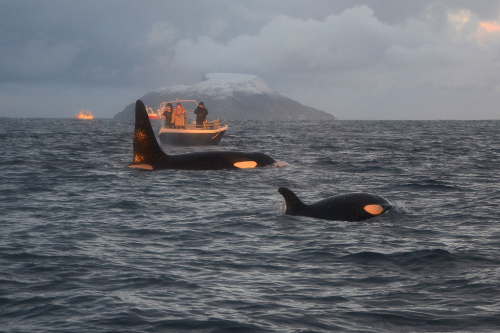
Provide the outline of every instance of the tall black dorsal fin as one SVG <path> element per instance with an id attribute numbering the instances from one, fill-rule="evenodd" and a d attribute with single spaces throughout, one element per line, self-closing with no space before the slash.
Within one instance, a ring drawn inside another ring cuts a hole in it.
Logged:
<path id="1" fill-rule="evenodd" d="M 298 214 L 308 206 L 302 202 L 297 196 L 296 194 L 287 188 L 283 187 L 279 187 L 278 192 L 284 197 L 286 204 L 286 211 L 285 213 L 289 215 L 296 215 Z"/>
<path id="2" fill-rule="evenodd" d="M 136 100 L 135 117 L 135 128 L 133 144 L 134 158 L 133 162 L 128 166 L 133 167 L 138 167 L 141 165 L 149 165 L 154 168 L 154 164 L 168 157 L 161 149 L 157 141 L 154 133 L 144 103 L 140 100 Z"/>

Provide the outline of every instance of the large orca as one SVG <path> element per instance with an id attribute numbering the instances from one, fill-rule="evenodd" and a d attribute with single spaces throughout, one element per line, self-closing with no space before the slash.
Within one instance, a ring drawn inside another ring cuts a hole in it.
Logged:
<path id="1" fill-rule="evenodd" d="M 286 204 L 286 214 L 304 216 L 329 220 L 334 220 L 349 221 L 353 222 L 365 220 L 379 215 L 387 211 L 392 207 L 389 201 L 380 196 L 367 193 L 353 193 L 337 195 L 320 201 L 310 205 L 304 204 L 290 189 L 281 186 L 278 190 L 284 197 Z"/>
<path id="2" fill-rule="evenodd" d="M 225 151 L 213 152 L 201 152 L 176 155 L 168 155 L 163 152 L 158 143 L 154 134 L 145 106 L 142 101 L 137 100 L 135 111 L 135 130 L 133 143 L 134 159 L 128 167 L 148 170 L 165 169 L 206 170 L 213 170 L 237 168 L 249 168 L 267 166 L 271 165 L 276 162 L 273 158 L 262 153 L 250 153 Z"/>

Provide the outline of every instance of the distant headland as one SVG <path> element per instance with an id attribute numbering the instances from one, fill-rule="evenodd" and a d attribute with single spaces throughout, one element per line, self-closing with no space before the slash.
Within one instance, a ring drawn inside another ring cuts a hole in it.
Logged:
<path id="1" fill-rule="evenodd" d="M 204 75 L 201 82 L 191 86 L 179 85 L 166 87 L 147 94 L 139 98 L 155 111 L 163 101 L 170 101 L 178 99 L 195 99 L 199 102 L 203 101 L 209 112 L 211 119 L 240 120 L 335 120 L 334 116 L 323 111 L 303 105 L 296 101 L 281 95 L 273 89 L 259 77 L 254 75 L 231 73 L 212 73 Z M 125 109 L 114 116 L 115 119 L 134 119 L 135 101 L 132 101 Z"/>

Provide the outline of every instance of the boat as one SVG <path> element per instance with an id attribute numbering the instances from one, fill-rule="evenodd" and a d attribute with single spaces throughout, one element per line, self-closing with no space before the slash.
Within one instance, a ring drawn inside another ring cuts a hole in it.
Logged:
<path id="1" fill-rule="evenodd" d="M 79 119 L 94 119 L 94 116 L 92 115 L 90 110 L 86 111 L 80 110 L 79 114 L 77 114 L 76 118 Z"/>
<path id="2" fill-rule="evenodd" d="M 165 144 L 187 146 L 210 145 L 218 145 L 228 128 L 227 124 L 222 126 L 219 119 L 204 122 L 203 126 L 198 127 L 195 121 L 192 121 L 186 124 L 185 128 L 174 128 L 166 127 L 162 118 L 162 126 L 159 132 L 160 141 Z M 160 115 L 164 107 L 167 103 L 171 103 L 173 105 L 180 102 L 185 108 L 187 112 L 193 112 L 199 104 L 196 100 L 180 100 L 178 99 L 174 101 L 163 102 L 158 110 L 158 114 Z M 195 105 L 194 109 L 189 110 L 184 106 L 187 105 Z"/>
<path id="3" fill-rule="evenodd" d="M 146 104 L 146 108 L 148 115 L 149 119 L 160 119 L 160 114 L 161 114 L 159 110 L 158 111 L 156 114 L 150 106 L 149 108 Z"/>

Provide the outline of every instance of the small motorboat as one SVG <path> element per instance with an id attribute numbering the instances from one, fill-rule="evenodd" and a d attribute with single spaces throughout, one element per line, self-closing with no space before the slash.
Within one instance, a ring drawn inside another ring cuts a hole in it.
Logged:
<path id="1" fill-rule="evenodd" d="M 80 110 L 79 114 L 77 114 L 76 118 L 79 119 L 94 119 L 94 117 L 91 112 L 90 110 L 86 111 Z"/>
<path id="2" fill-rule="evenodd" d="M 146 104 L 146 109 L 150 120 L 151 119 L 160 119 L 160 111 L 159 109 L 157 113 L 156 114 L 150 106 L 149 108 Z"/>
<path id="3" fill-rule="evenodd" d="M 186 124 L 185 128 L 173 128 L 168 124 L 163 123 L 159 133 L 160 142 L 166 144 L 186 146 L 209 145 L 218 145 L 228 128 L 227 124 L 225 125 L 221 125 L 219 119 L 211 121 L 205 121 L 202 126 L 197 126 L 195 121 Z M 183 106 L 187 104 L 192 105 L 194 102 L 195 108 L 199 105 L 196 100 L 181 100 L 177 99 L 176 101 L 164 102 L 160 105 L 164 106 L 168 103 L 172 103 L 172 104 L 180 102 Z M 193 112 L 195 109 L 189 110 L 186 109 L 186 112 Z M 158 113 L 161 114 L 159 108 Z"/>

